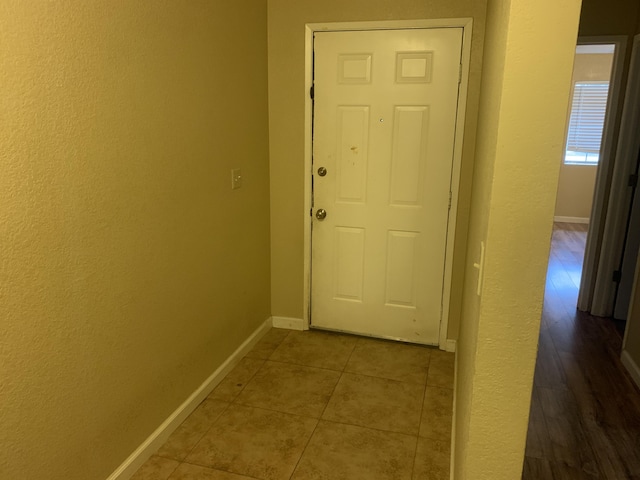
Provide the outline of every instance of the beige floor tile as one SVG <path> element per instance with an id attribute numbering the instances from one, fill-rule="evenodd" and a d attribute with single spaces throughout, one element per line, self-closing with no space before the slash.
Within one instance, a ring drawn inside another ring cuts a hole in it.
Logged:
<path id="1" fill-rule="evenodd" d="M 270 480 L 288 479 L 293 471 L 317 423 L 316 419 L 232 404 L 196 446 L 187 459 L 187 462 L 261 479 Z"/>
<path id="2" fill-rule="evenodd" d="M 337 370 L 343 370 L 352 352 L 357 341 L 356 337 L 325 332 L 311 331 L 292 332 L 279 346 L 270 358 L 270 360 Z"/>
<path id="3" fill-rule="evenodd" d="M 174 460 L 156 456 L 152 456 L 145 462 L 131 478 L 130 480 L 167 480 L 172 473 L 178 466 L 179 462 Z"/>
<path id="4" fill-rule="evenodd" d="M 212 425 L 218 417 L 222 414 L 229 404 L 228 403 L 215 400 L 204 400 L 194 411 L 171 435 L 162 447 L 158 450 L 157 455 L 178 460 L 183 460 Z"/>
<path id="5" fill-rule="evenodd" d="M 415 384 L 359 375 L 344 373 L 341 378 L 322 418 L 327 420 L 390 431 L 418 435 L 418 430 L 423 400 L 424 386 Z"/>
<path id="6" fill-rule="evenodd" d="M 356 479 L 369 480 L 407 480 L 411 478 L 411 474 L 416 444 L 416 437 L 395 433 L 385 432 L 354 426 L 321 421 L 317 428 L 294 473 L 291 480 L 352 480 Z"/>
<path id="7" fill-rule="evenodd" d="M 450 445 L 449 441 L 429 439 L 430 438 L 418 438 L 418 447 L 416 453 L 413 476 L 413 480 L 449 480 L 450 476 Z"/>
<path id="8" fill-rule="evenodd" d="M 271 355 L 288 335 L 291 331 L 283 329 L 273 328 L 268 331 L 258 343 L 246 354 L 245 358 L 268 359 Z"/>
<path id="9" fill-rule="evenodd" d="M 427 386 L 424 401 L 420 429 L 420 436 L 449 441 L 451 436 L 453 398 L 453 390 L 445 388 Z"/>
<path id="10" fill-rule="evenodd" d="M 232 402 L 240 393 L 262 365 L 264 364 L 264 360 L 244 357 L 233 369 L 212 392 L 208 398 L 223 401 Z"/>
<path id="11" fill-rule="evenodd" d="M 438 350 L 432 350 L 427 379 L 427 385 L 449 388 L 453 388 L 455 354 Z"/>
<path id="12" fill-rule="evenodd" d="M 237 403 L 274 410 L 282 412 L 315 417 L 320 417 L 332 394 L 341 374 L 336 371 L 292 364 L 267 361 L 248 384 L 236 400 Z"/>
<path id="13" fill-rule="evenodd" d="M 182 463 L 167 480 L 253 480 L 252 478 L 209 468 L 193 465 L 186 463 Z"/>
<path id="14" fill-rule="evenodd" d="M 424 385 L 426 381 L 431 349 L 425 347 L 394 342 L 368 339 L 359 339 L 345 369 L 348 372 L 420 384 Z"/>

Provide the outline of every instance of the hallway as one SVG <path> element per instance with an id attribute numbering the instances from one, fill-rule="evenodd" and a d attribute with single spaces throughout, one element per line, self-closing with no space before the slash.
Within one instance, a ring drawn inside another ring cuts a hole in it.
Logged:
<path id="1" fill-rule="evenodd" d="M 448 480 L 452 417 L 454 354 L 427 347 L 314 331 L 300 332 L 273 329 L 254 347 L 134 476 L 132 480 L 286 480 L 291 479 Z"/>
<path id="2" fill-rule="evenodd" d="M 595 317 L 579 311 L 575 308 L 580 280 L 587 225 L 556 223 L 554 227 L 542 318 L 523 475 L 523 480 L 586 480 L 590 479 L 629 480 L 640 479 L 640 391 L 633 383 L 620 361 L 622 334 L 611 319 Z"/>

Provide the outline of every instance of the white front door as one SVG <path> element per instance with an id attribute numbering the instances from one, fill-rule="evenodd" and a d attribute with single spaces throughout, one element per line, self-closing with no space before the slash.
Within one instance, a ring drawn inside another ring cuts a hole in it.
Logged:
<path id="1" fill-rule="evenodd" d="M 442 308 L 443 284 L 462 41 L 462 28 L 316 32 L 314 39 L 313 203 L 311 325 L 315 327 L 434 345 L 438 344 Z"/>

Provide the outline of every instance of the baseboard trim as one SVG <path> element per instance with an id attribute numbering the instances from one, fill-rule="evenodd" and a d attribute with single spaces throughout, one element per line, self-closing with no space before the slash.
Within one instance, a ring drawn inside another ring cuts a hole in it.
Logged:
<path id="1" fill-rule="evenodd" d="M 273 316 L 271 318 L 273 327 L 278 328 L 302 331 L 304 330 L 304 320 L 299 318 L 283 317 Z"/>
<path id="2" fill-rule="evenodd" d="M 169 436 L 195 409 L 212 391 L 226 375 L 267 332 L 272 327 L 272 319 L 268 318 L 225 360 L 223 364 L 194 391 L 137 449 L 109 476 L 107 480 L 129 480 L 145 461 L 150 457 L 162 446 Z"/>
<path id="3" fill-rule="evenodd" d="M 455 473 L 455 455 L 456 435 L 457 413 L 457 388 L 458 366 L 458 360 L 459 358 L 456 354 L 454 362 L 454 384 L 453 395 L 452 418 L 452 424 L 450 448 L 450 480 L 455 480 L 456 476 Z M 451 340 L 455 344 L 456 340 Z"/>
<path id="4" fill-rule="evenodd" d="M 630 355 L 627 350 L 623 350 L 621 356 L 621 361 L 638 387 L 640 388 L 640 366 L 638 366 Z"/>
<path id="5" fill-rule="evenodd" d="M 554 216 L 554 222 L 567 223 L 589 224 L 590 218 L 588 217 L 576 217 L 558 216 Z"/>
<path id="6" fill-rule="evenodd" d="M 444 345 L 440 344 L 440 349 L 449 352 L 455 353 L 456 351 L 456 347 L 457 341 L 452 339 L 447 339 L 445 344 Z"/>

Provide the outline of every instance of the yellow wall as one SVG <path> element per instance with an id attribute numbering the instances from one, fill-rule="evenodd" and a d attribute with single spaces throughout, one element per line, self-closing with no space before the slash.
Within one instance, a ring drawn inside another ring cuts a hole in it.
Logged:
<path id="1" fill-rule="evenodd" d="M 564 162 L 561 166 L 555 211 L 555 216 L 560 217 L 568 217 L 584 219 L 589 219 L 591 213 L 596 176 L 597 170 L 597 166 L 589 165 L 564 165 Z"/>
<path id="2" fill-rule="evenodd" d="M 580 7 L 580 0 L 561 2 L 553 0 L 489 0 L 478 126 L 478 137 L 473 184 L 463 311 L 457 357 L 455 457 L 455 480 L 513 480 L 521 477 L 532 381 L 537 345 L 543 292 L 559 167 L 558 162 L 562 149 L 572 65 Z M 480 240 L 487 240 L 482 296 L 476 296 L 477 271 L 471 264 L 478 259 Z M 532 89 L 546 92 L 545 103 L 529 93 Z"/>
<path id="3" fill-rule="evenodd" d="M 562 152 L 560 159 L 560 173 L 555 212 L 555 216 L 586 218 L 590 218 L 597 169 L 595 165 L 565 165 Z M 583 81 L 606 81 L 610 80 L 613 58 L 613 54 L 576 54 L 573 69 L 572 84 Z M 567 115 L 567 123 L 569 122 L 571 107 L 568 108 Z"/>
<path id="4" fill-rule="evenodd" d="M 454 256 L 453 288 L 448 338 L 457 338 L 463 277 L 471 178 L 473 170 L 473 156 L 484 29 L 485 1 L 459 0 L 452 2 L 445 0 L 424 1 L 414 0 L 402 0 L 373 2 L 366 0 L 329 0 L 320 2 L 309 0 L 290 1 L 280 0 L 269 0 L 269 76 L 271 180 L 272 308 L 274 316 L 303 318 L 304 276 L 304 106 L 306 92 L 304 88 L 305 23 L 473 17 L 474 21 L 465 139 L 462 164 L 456 245 Z"/>
<path id="5" fill-rule="evenodd" d="M 0 426 L 0 476 L 4 479 L 103 480 L 270 315 L 269 261 L 266 4 L 264 0 L 204 1 L 136 1 L 110 0 L 50 2 L 5 0 L 0 4 L 0 125 Z M 230 168 L 243 169 L 243 189 L 230 190 Z"/>

